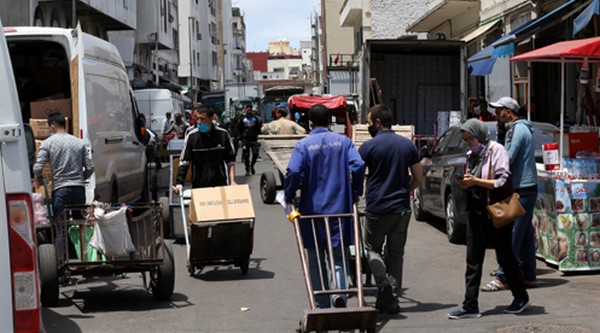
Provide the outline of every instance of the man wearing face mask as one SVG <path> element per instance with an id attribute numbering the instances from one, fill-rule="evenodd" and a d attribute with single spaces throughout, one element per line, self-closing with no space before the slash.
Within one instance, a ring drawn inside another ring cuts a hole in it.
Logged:
<path id="1" fill-rule="evenodd" d="M 400 312 L 396 296 L 402 292 L 403 259 L 409 221 L 411 212 L 410 201 L 410 192 L 419 186 L 423 180 L 423 174 L 418 150 L 410 140 L 391 131 L 392 121 L 392 113 L 387 106 L 380 104 L 369 109 L 368 116 L 368 129 L 373 139 L 367 141 L 360 146 L 359 152 L 368 170 L 366 194 L 366 219 L 364 239 L 370 267 L 378 287 L 378 293 L 376 307 L 379 311 L 394 314 Z M 385 252 L 386 256 L 385 261 L 380 254 Z M 382 252 L 384 241 L 387 248 Z"/>
<path id="2" fill-rule="evenodd" d="M 192 165 L 192 188 L 198 188 L 231 185 L 236 185 L 235 178 L 235 158 L 233 144 L 228 132 L 226 130 L 214 125 L 212 121 L 214 114 L 212 110 L 204 106 L 201 106 L 194 110 L 197 114 L 197 127 L 189 133 L 185 139 L 176 180 L 176 184 L 173 188 L 174 194 L 179 194 L 183 186 L 190 164 Z"/>

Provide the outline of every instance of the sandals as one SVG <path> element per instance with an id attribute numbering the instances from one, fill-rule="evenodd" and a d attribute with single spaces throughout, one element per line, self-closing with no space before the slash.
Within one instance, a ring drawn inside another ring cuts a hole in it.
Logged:
<path id="1" fill-rule="evenodd" d="M 486 292 L 492 292 L 504 290 L 508 289 L 508 286 L 504 283 L 496 279 L 490 282 L 484 286 L 481 287 L 481 291 Z"/>

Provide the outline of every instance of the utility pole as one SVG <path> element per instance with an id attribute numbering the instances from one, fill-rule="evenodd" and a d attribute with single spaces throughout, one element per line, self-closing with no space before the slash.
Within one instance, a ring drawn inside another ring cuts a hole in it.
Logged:
<path id="1" fill-rule="evenodd" d="M 220 88 L 224 90 L 225 80 L 226 82 L 225 73 L 225 60 L 224 62 L 225 53 L 223 37 L 224 37 L 223 30 L 223 0 L 217 0 L 217 18 L 218 26 L 219 48 L 219 55 L 218 64 L 222 74 L 222 79 L 220 83 Z"/>
<path id="2" fill-rule="evenodd" d="M 193 46 L 192 42 L 194 25 L 194 17 L 190 16 L 188 18 L 188 22 L 189 28 L 188 26 L 189 42 L 189 68 L 188 89 L 189 95 L 193 103 L 194 101 L 195 95 L 194 97 L 193 80 Z"/>
<path id="3" fill-rule="evenodd" d="M 154 62 L 155 70 L 155 83 L 158 88 L 159 85 L 159 78 L 158 57 L 158 43 L 160 27 L 159 28 L 160 22 L 160 18 L 159 18 L 161 14 L 160 5 L 160 0 L 156 0 L 157 6 L 157 13 L 155 16 L 155 22 L 156 22 L 155 26 L 156 30 L 155 39 Z"/>

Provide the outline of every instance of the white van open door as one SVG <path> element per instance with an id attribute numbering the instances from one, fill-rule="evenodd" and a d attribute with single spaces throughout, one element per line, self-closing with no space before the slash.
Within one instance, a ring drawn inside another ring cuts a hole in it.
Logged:
<path id="1" fill-rule="evenodd" d="M 76 50 L 71 54 L 70 63 L 71 86 L 72 106 L 72 113 L 73 117 L 72 121 L 73 131 L 73 135 L 82 139 L 90 155 L 92 152 L 89 137 L 85 132 L 87 129 L 87 114 L 79 112 L 80 109 L 86 109 L 85 89 L 80 89 L 80 84 L 85 84 L 83 65 L 83 60 L 85 53 L 83 37 L 83 32 L 79 23 L 74 31 L 76 34 L 71 40 L 71 50 Z M 86 182 L 86 204 L 94 200 L 96 184 L 96 174 L 94 173 Z"/>

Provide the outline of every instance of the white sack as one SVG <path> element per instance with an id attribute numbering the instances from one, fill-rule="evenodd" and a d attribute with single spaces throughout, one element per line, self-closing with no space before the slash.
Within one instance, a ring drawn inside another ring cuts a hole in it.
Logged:
<path id="1" fill-rule="evenodd" d="M 120 256 L 125 255 L 135 250 L 128 228 L 126 214 L 128 207 L 124 206 L 116 210 L 105 213 L 103 209 L 96 208 L 94 211 L 96 222 L 93 234 L 89 244 L 92 247 L 96 249 L 106 256 Z"/>

